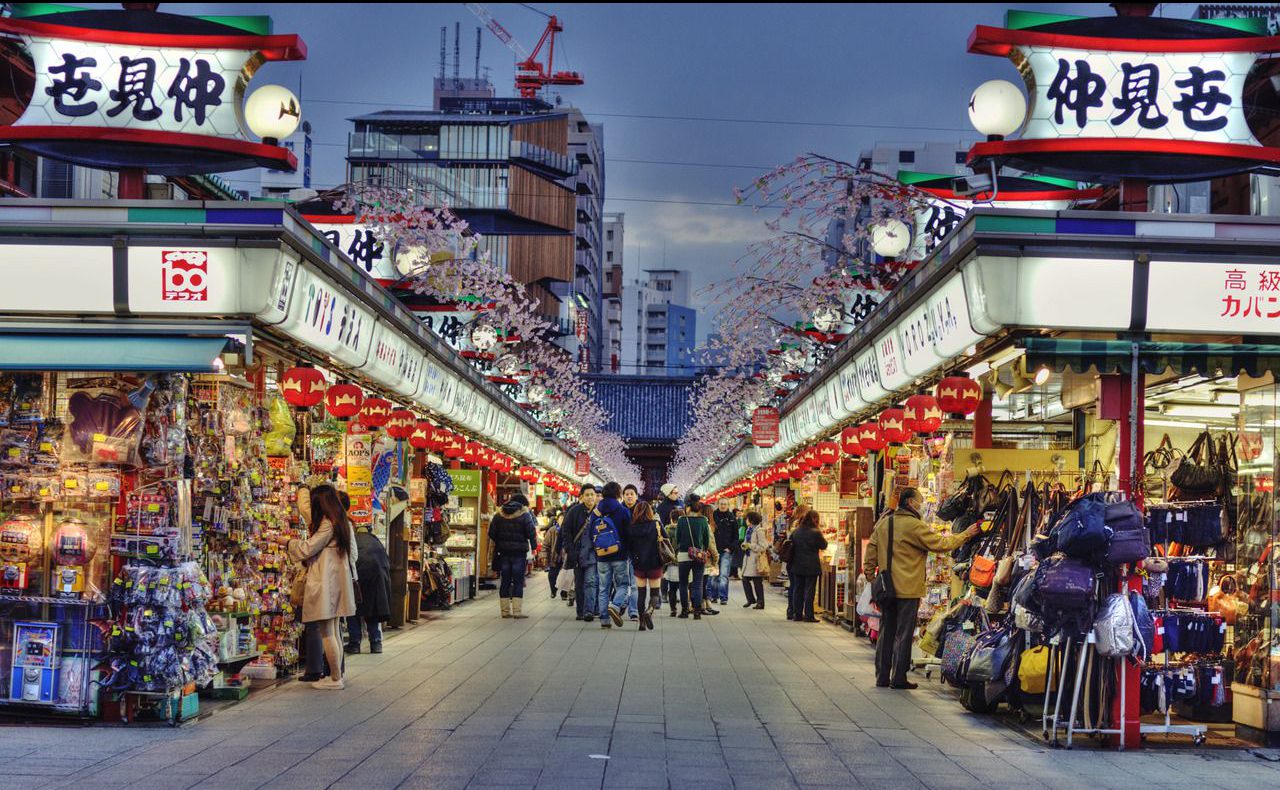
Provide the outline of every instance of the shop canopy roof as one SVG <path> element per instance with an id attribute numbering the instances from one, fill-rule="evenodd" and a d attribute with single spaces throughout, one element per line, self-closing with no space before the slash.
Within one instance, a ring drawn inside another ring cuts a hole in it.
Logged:
<path id="1" fill-rule="evenodd" d="M 1246 344 L 1137 341 L 1138 366 L 1143 373 L 1158 374 L 1171 370 L 1178 375 L 1197 374 L 1210 377 L 1218 375 L 1234 376 L 1243 373 L 1256 377 L 1268 372 L 1280 373 L 1280 344 Z M 1031 371 L 1045 366 L 1058 373 L 1068 369 L 1081 373 L 1093 370 L 1101 374 L 1128 373 L 1132 371 L 1134 342 L 1121 340 L 1098 340 L 1043 338 L 1023 338 L 1016 343 L 1026 350 L 1027 368 Z"/>
<path id="2" fill-rule="evenodd" d="M 0 333 L 0 370 L 25 371 L 155 371 L 197 373 L 214 373 L 216 362 L 228 343 L 226 337 L 197 337 L 162 335 L 23 334 L 19 333 Z"/>

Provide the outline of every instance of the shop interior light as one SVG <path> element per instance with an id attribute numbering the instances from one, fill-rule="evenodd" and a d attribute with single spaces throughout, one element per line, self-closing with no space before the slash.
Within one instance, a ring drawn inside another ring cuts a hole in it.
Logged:
<path id="1" fill-rule="evenodd" d="M 279 141 L 288 137 L 297 129 L 301 119 L 300 103 L 297 97 L 288 89 L 278 85 L 266 85 L 254 91 L 245 102 L 244 109 L 245 120 L 251 131 L 262 139 L 263 143 L 270 145 L 279 145 Z"/>
<path id="2" fill-rule="evenodd" d="M 1036 386 L 1042 386 L 1047 383 L 1051 376 L 1051 370 L 1046 366 L 1042 366 L 1035 372 L 1033 380 Z"/>
<path id="3" fill-rule="evenodd" d="M 1199 423 L 1192 421 L 1169 420 L 1154 418 L 1148 418 L 1144 420 L 1144 426 L 1156 427 L 1208 430 L 1209 426 L 1203 423 Z"/>
<path id="4" fill-rule="evenodd" d="M 1230 420 L 1235 418 L 1236 408 L 1225 406 L 1169 404 L 1164 404 L 1159 407 L 1159 413 L 1164 416 L 1173 417 L 1186 417 L 1200 419 L 1215 419 Z"/>

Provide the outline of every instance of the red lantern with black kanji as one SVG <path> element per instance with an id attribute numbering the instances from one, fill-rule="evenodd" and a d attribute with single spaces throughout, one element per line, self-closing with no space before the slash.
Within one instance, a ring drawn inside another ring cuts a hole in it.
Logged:
<path id="1" fill-rule="evenodd" d="M 429 449 L 431 444 L 434 433 L 434 426 L 429 422 L 425 420 L 419 420 L 414 425 L 408 437 L 409 444 L 415 449 L 424 450 Z"/>
<path id="2" fill-rule="evenodd" d="M 865 454 L 858 437 L 858 426 L 851 426 L 844 429 L 840 435 L 840 443 L 842 451 L 847 455 L 853 457 L 858 457 Z"/>
<path id="3" fill-rule="evenodd" d="M 476 464 L 479 456 L 479 444 L 475 442 L 467 441 L 463 443 L 463 450 L 460 457 L 463 462 L 469 464 Z"/>
<path id="4" fill-rule="evenodd" d="M 386 429 L 389 436 L 395 440 L 407 440 L 414 431 L 415 425 L 415 416 L 411 410 L 393 410 L 386 423 Z"/>
<path id="5" fill-rule="evenodd" d="M 836 464 L 840 459 L 841 453 L 841 449 L 839 444 L 833 441 L 829 441 L 818 444 L 817 448 L 817 457 L 820 464 L 824 466 L 830 466 Z"/>
<path id="6" fill-rule="evenodd" d="M 940 429 L 943 419 L 943 414 L 935 397 L 930 395 L 918 394 L 907 399 L 904 410 L 906 428 L 913 433 L 924 434 L 930 434 Z"/>
<path id="7" fill-rule="evenodd" d="M 878 452 L 884 449 L 888 443 L 882 433 L 878 424 L 874 422 L 869 422 L 858 426 L 859 443 L 866 452 Z"/>
<path id="8" fill-rule="evenodd" d="M 325 395 L 326 409 L 333 416 L 344 421 L 359 414 L 363 401 L 363 392 L 358 386 L 348 383 L 340 383 L 329 388 Z"/>
<path id="9" fill-rule="evenodd" d="M 285 372 L 279 382 L 279 388 L 282 396 L 288 404 L 299 410 L 309 409 L 324 400 L 327 386 L 327 382 L 320 371 L 311 367 L 300 366 L 292 368 Z"/>
<path id="10" fill-rule="evenodd" d="M 942 379 L 936 387 L 936 397 L 940 410 L 947 414 L 955 415 L 957 419 L 962 419 L 978 409 L 983 395 L 981 386 L 971 379 L 961 376 L 953 376 Z"/>
<path id="11" fill-rule="evenodd" d="M 375 428 L 381 428 L 385 426 L 393 411 L 392 404 L 387 400 L 380 398 L 370 398 L 363 401 L 358 420 L 362 423 Z"/>
<path id="12" fill-rule="evenodd" d="M 884 439 L 894 446 L 900 445 L 912 439 L 912 433 L 905 427 L 905 409 L 897 407 L 882 410 L 878 422 Z"/>

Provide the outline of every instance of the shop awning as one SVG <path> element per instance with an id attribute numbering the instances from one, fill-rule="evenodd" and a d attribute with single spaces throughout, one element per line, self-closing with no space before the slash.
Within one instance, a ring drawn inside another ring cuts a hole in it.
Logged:
<path id="1" fill-rule="evenodd" d="M 1242 344 L 1139 341 L 1138 362 L 1142 372 L 1156 374 L 1171 370 L 1180 375 L 1196 373 L 1207 376 L 1248 374 L 1257 377 L 1268 371 L 1280 374 L 1280 344 Z M 1058 373 L 1068 369 L 1083 373 L 1093 368 L 1099 373 L 1130 373 L 1132 365 L 1132 345 L 1130 341 L 1041 338 L 1023 338 L 1016 343 L 1026 350 L 1028 371 L 1045 366 Z"/>
<path id="2" fill-rule="evenodd" d="M 47 371 L 153 371 L 199 373 L 216 373 L 214 364 L 228 342 L 226 337 L 198 337 L 166 335 L 36 334 L 14 333 L 0 333 L 0 370 Z"/>

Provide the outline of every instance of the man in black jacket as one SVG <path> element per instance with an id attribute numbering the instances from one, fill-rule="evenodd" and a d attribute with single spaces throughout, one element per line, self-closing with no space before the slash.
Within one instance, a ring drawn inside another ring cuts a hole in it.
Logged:
<path id="1" fill-rule="evenodd" d="M 537 549 L 537 522 L 528 508 L 528 499 L 522 494 L 515 494 L 493 518 L 489 527 L 488 536 L 494 547 L 494 568 L 500 575 L 500 606 L 503 618 L 525 619 L 521 608 L 528 553 Z"/>
<path id="2" fill-rule="evenodd" d="M 719 567 L 719 576 L 712 590 L 722 605 L 727 605 L 731 574 L 734 554 L 740 550 L 741 543 L 737 518 L 730 508 L 729 499 L 720 499 L 717 505 L 717 509 L 713 514 L 715 543 L 720 555 L 718 559 Z"/>
<path id="3" fill-rule="evenodd" d="M 564 547 L 565 569 L 573 569 L 575 585 L 576 620 L 590 622 L 595 619 L 597 594 L 596 575 L 596 557 L 590 536 L 586 529 L 591 510 L 597 505 L 597 490 L 592 484 L 584 484 L 580 490 L 579 501 L 566 510 L 561 523 L 561 542 Z"/>

